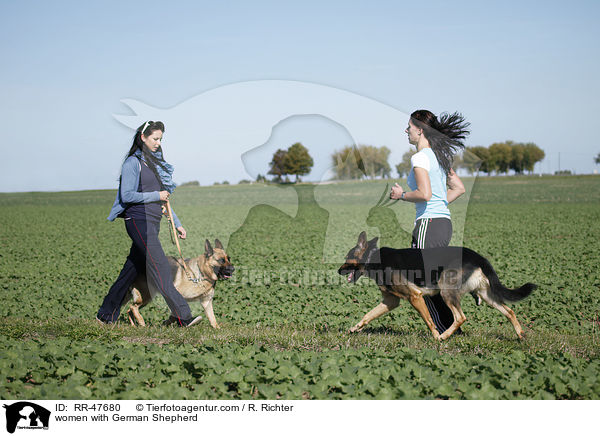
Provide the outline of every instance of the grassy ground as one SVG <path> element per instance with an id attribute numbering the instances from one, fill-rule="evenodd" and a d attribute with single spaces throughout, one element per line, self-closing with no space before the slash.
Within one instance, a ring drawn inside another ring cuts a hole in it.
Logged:
<path id="1" fill-rule="evenodd" d="M 465 244 L 489 258 L 505 284 L 512 287 L 531 280 L 540 286 L 531 298 L 513 306 L 528 336 L 519 342 L 507 321 L 497 312 L 464 299 L 465 333 L 440 344 L 433 341 L 415 312 L 406 304 L 376 321 L 360 334 L 348 335 L 347 330 L 381 299 L 377 288 L 365 279 L 350 287 L 334 272 L 362 229 L 379 238 L 383 246 L 408 247 L 414 209 L 406 203 L 374 208 L 387 183 L 380 181 L 314 186 L 305 185 L 281 187 L 254 185 L 179 188 L 173 203 L 190 236 L 183 247 L 188 257 L 203 252 L 204 238 L 223 240 L 238 270 L 232 280 L 218 284 L 214 307 L 222 329 L 215 332 L 207 323 L 186 331 L 159 327 L 168 314 L 160 297 L 142 312 L 151 328 L 133 328 L 124 321 L 114 327 L 98 326 L 92 317 L 122 265 L 129 247 L 122 224 L 105 222 L 114 191 L 0 194 L 4 206 L 1 231 L 0 277 L 5 298 L 0 307 L 0 346 L 3 350 L 0 398 L 490 398 L 599 398 L 600 288 L 599 260 L 600 178 L 595 176 L 485 178 L 467 180 L 468 194 L 452 206 L 455 244 Z M 167 254 L 175 254 L 164 225 L 161 237 Z M 193 312 L 201 311 L 200 304 L 192 303 Z"/>

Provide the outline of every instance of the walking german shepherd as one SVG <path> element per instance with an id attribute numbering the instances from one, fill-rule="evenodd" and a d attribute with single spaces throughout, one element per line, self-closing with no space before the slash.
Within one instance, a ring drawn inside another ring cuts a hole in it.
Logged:
<path id="1" fill-rule="evenodd" d="M 170 256 L 168 258 L 175 288 L 188 301 L 200 301 L 212 328 L 219 328 L 213 310 L 212 301 L 214 296 L 216 281 L 230 278 L 235 269 L 231 262 L 220 241 L 216 238 L 214 250 L 208 240 L 205 241 L 205 253 L 197 257 L 184 260 L 187 266 L 199 280 L 194 282 L 193 277 L 188 277 L 181 260 Z M 128 312 L 129 320 L 133 326 L 137 322 L 140 326 L 145 326 L 144 320 L 140 313 L 139 309 L 149 303 L 159 291 L 155 289 L 149 289 L 146 274 L 139 274 L 132 286 L 130 293 L 123 303 L 132 300 Z M 172 315 L 165 324 L 166 326 L 178 319 Z"/>
<path id="2" fill-rule="evenodd" d="M 523 331 L 513 311 L 503 303 L 508 302 L 516 302 L 528 296 L 538 287 L 530 282 L 516 289 L 508 289 L 501 284 L 497 275 L 490 263 L 483 256 L 465 247 L 445 247 L 425 249 L 395 249 L 384 247 L 377 249 L 377 238 L 368 241 L 364 230 L 359 236 L 357 245 L 348 252 L 345 263 L 338 270 L 339 274 L 348 276 L 348 283 L 355 283 L 362 275 L 366 275 L 377 283 L 383 295 L 383 301 L 364 316 L 360 322 L 350 329 L 350 332 L 360 331 L 365 325 L 397 307 L 400 299 L 407 299 L 418 312 L 429 328 L 435 339 L 444 340 L 453 334 L 466 320 L 460 302 L 463 295 L 473 293 L 506 316 L 513 326 L 518 337 L 522 339 L 524 335 Z M 439 293 L 453 314 L 454 322 L 442 335 L 438 333 L 422 296 L 431 296 Z"/>

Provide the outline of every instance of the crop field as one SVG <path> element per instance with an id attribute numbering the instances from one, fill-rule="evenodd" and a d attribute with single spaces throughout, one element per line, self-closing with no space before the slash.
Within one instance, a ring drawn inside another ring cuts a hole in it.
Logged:
<path id="1" fill-rule="evenodd" d="M 213 330 L 207 321 L 186 330 L 160 326 L 169 313 L 161 296 L 141 311 L 149 327 L 130 327 L 124 306 L 117 326 L 102 326 L 94 318 L 100 303 L 122 267 L 131 244 L 121 219 L 111 223 L 106 220 L 115 191 L 2 194 L 0 273 L 2 296 L 0 307 L 0 399 L 568 399 L 600 399 L 600 176 L 508 177 L 467 179 L 468 193 L 451 206 L 454 229 L 453 245 L 466 245 L 488 258 L 504 284 L 512 288 L 532 281 L 540 287 L 527 299 L 512 306 L 527 335 L 519 341 L 511 325 L 500 313 L 465 296 L 462 303 L 467 320 L 459 334 L 442 343 L 435 342 L 421 319 L 407 302 L 354 335 L 346 332 L 380 301 L 381 294 L 374 283 L 364 277 L 352 286 L 336 273 L 349 249 L 355 245 L 359 231 L 366 230 L 369 238 L 380 236 L 380 246 L 409 247 L 415 206 L 401 202 L 385 207 L 375 207 L 386 187 L 386 180 L 317 185 L 246 185 L 178 188 L 173 196 L 173 205 L 189 235 L 181 245 L 187 258 L 203 253 L 205 239 L 221 239 L 236 268 L 233 278 L 217 283 L 213 308 L 222 329 Z M 160 235 L 168 255 L 177 255 L 164 220 Z M 203 313 L 200 303 L 190 303 L 193 314 Z"/>

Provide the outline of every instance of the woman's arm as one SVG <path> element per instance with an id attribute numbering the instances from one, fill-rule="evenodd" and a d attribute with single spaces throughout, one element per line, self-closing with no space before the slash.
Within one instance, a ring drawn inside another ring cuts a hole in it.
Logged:
<path id="1" fill-rule="evenodd" d="M 461 180 L 452 168 L 447 177 L 447 184 L 448 188 L 447 193 L 447 200 L 449 204 L 465 193 L 465 189 L 463 184 Z"/>
<path id="2" fill-rule="evenodd" d="M 403 198 L 402 196 L 403 190 L 401 186 L 396 183 L 391 192 L 390 198 L 395 199 L 402 199 L 405 201 L 416 203 L 429 201 L 432 195 L 431 186 L 428 172 L 425 168 L 415 167 L 414 170 L 415 179 L 418 187 L 413 191 L 406 191 Z"/>
<path id="3" fill-rule="evenodd" d="M 171 211 L 173 215 L 173 219 L 174 225 L 179 234 L 180 239 L 186 239 L 186 235 L 187 235 L 186 231 L 182 225 L 175 212 L 171 207 Z"/>

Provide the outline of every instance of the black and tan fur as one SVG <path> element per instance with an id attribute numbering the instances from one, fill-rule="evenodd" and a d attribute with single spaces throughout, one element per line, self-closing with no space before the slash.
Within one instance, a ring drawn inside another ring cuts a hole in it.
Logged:
<path id="1" fill-rule="evenodd" d="M 229 279 L 233 273 L 234 268 L 220 241 L 216 238 L 214 250 L 208 240 L 205 241 L 205 253 L 197 257 L 185 260 L 187 266 L 200 281 L 194 282 L 189 278 L 182 264 L 182 260 L 174 257 L 167 257 L 171 270 L 174 286 L 187 301 L 200 301 L 212 328 L 219 328 L 213 310 L 212 300 L 214 296 L 216 281 L 223 279 Z M 155 289 L 149 289 L 145 273 L 138 276 L 131 289 L 129 296 L 123 303 L 132 300 L 128 312 L 129 319 L 132 325 L 138 324 L 145 327 L 145 321 L 138 310 L 149 303 L 159 292 Z M 177 319 L 171 316 L 170 320 Z"/>
<path id="2" fill-rule="evenodd" d="M 508 289 L 501 284 L 491 264 L 481 255 L 465 247 L 445 247 L 425 249 L 393 249 L 385 247 L 377 248 L 377 238 L 367 241 L 366 233 L 362 232 L 359 236 L 357 245 L 349 251 L 345 262 L 339 269 L 339 274 L 348 276 L 348 282 L 354 283 L 361 275 L 367 275 L 377 283 L 382 293 L 383 299 L 381 303 L 365 315 L 360 322 L 350 329 L 351 332 L 359 331 L 372 321 L 397 307 L 401 298 L 408 300 L 425 322 L 436 340 L 444 340 L 453 334 L 466 320 L 460 304 L 462 296 L 468 293 L 474 293 L 489 305 L 504 314 L 513 326 L 519 338 L 523 338 L 523 330 L 516 318 L 515 313 L 504 303 L 518 301 L 528 296 L 537 286 L 529 282 L 517 289 Z M 422 296 L 431 296 L 439 293 L 454 315 L 454 323 L 441 335 L 437 331 Z"/>

